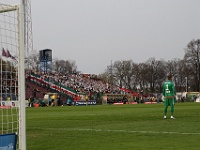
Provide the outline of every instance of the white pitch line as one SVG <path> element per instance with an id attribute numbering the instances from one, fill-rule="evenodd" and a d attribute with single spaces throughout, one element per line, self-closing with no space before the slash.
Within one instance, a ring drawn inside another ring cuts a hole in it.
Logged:
<path id="1" fill-rule="evenodd" d="M 88 131 L 103 132 L 118 132 L 133 133 L 146 133 L 161 134 L 182 134 L 187 135 L 185 134 L 190 135 L 200 135 L 200 133 L 188 133 L 174 132 L 164 132 L 150 131 L 140 131 L 126 130 L 109 130 L 95 129 L 84 129 L 74 128 L 72 129 L 72 128 L 68 130 L 71 130 L 84 131 Z"/>
<path id="2" fill-rule="evenodd" d="M 168 132 L 160 131 L 162 132 L 154 131 L 143 131 L 127 130 L 112 130 L 96 129 L 92 129 L 76 128 L 56 128 L 56 130 L 60 130 L 75 131 L 87 131 L 102 132 L 118 132 L 133 133 L 137 133 L 152 134 L 173 134 L 188 135 L 200 135 L 200 133 L 196 132 L 198 133 L 192 132 L 194 133 L 178 132 Z M 47 130 L 55 130 L 55 128 L 44 128 Z"/>

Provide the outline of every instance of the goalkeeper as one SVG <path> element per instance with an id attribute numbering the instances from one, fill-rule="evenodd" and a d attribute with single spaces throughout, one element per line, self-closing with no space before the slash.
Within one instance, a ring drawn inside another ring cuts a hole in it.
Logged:
<path id="1" fill-rule="evenodd" d="M 172 81 L 172 76 L 170 73 L 167 77 L 168 80 L 164 82 L 163 88 L 163 92 L 162 93 L 164 97 L 164 119 L 168 118 L 167 117 L 167 111 L 169 105 L 171 108 L 171 119 L 175 119 L 173 115 L 174 113 L 174 105 L 176 93 L 175 87 L 173 82 Z"/>

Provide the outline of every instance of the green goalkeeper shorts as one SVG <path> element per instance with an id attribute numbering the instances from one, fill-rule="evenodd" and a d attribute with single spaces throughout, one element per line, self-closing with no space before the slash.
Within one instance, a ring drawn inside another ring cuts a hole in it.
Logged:
<path id="1" fill-rule="evenodd" d="M 164 102 L 164 104 L 166 107 L 169 106 L 173 106 L 174 104 L 174 98 L 166 98 Z"/>

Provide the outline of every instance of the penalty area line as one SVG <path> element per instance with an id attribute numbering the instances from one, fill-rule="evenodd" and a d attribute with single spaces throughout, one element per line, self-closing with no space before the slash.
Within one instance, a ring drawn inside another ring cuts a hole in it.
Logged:
<path id="1" fill-rule="evenodd" d="M 198 133 L 192 132 L 194 133 L 190 132 L 173 132 L 157 131 L 144 131 L 128 130 L 113 130 L 95 129 L 79 128 L 44 128 L 47 130 L 60 130 L 64 131 L 62 130 L 71 131 L 86 131 L 101 132 L 119 132 L 123 133 L 121 132 L 126 133 L 136 133 L 151 134 L 172 134 L 187 135 L 200 135 L 200 133 L 196 132 Z"/>
<path id="2" fill-rule="evenodd" d="M 127 130 L 110 130 L 96 129 L 85 129 L 75 128 L 71 128 L 71 130 L 84 131 L 88 131 L 103 132 L 117 132 L 132 133 L 137 133 L 152 134 L 174 134 L 189 135 L 200 135 L 200 133 L 189 133 L 175 132 L 165 132 L 151 131 L 141 131 Z"/>

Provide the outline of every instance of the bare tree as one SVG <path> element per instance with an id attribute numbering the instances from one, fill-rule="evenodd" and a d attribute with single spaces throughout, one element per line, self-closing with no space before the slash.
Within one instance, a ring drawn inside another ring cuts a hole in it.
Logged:
<path id="1" fill-rule="evenodd" d="M 39 71 L 39 64 L 40 66 L 39 59 L 39 53 L 35 50 L 34 50 L 30 52 L 29 57 L 28 55 L 26 59 L 25 57 L 25 64 L 26 68 L 32 70 Z"/>
<path id="2" fill-rule="evenodd" d="M 148 79 L 147 81 L 149 82 L 150 88 L 151 93 L 160 92 L 161 92 L 162 86 L 162 84 L 166 77 L 165 66 L 165 61 L 161 60 L 155 60 L 155 58 L 152 58 L 148 60 L 147 63 L 149 65 L 149 69 L 148 76 L 150 77 L 146 79 Z"/>
<path id="3" fill-rule="evenodd" d="M 138 65 L 136 77 L 138 81 L 138 83 L 137 87 L 142 91 L 144 91 L 144 89 L 148 88 L 148 80 L 149 76 L 147 75 L 149 67 L 146 63 L 139 63 Z"/>
<path id="4" fill-rule="evenodd" d="M 55 61 L 54 59 L 53 65 L 54 71 L 59 73 L 66 74 L 76 73 L 77 72 L 77 68 L 76 63 L 75 61 L 67 60 L 60 60 L 56 59 Z"/>
<path id="5" fill-rule="evenodd" d="M 111 75 L 109 71 L 107 71 L 110 69 L 106 69 L 108 70 L 106 71 L 98 76 L 102 81 L 106 83 L 110 83 L 111 85 L 111 79 L 112 81 L 111 76 Z"/>
<path id="6" fill-rule="evenodd" d="M 113 65 L 107 66 L 107 70 L 102 74 L 100 75 L 102 79 L 103 77 L 105 81 L 111 84 L 117 85 L 117 86 L 126 88 L 130 90 L 134 89 L 135 87 L 134 80 L 133 65 L 131 60 L 127 60 L 129 61 L 115 61 Z"/>
<path id="7" fill-rule="evenodd" d="M 113 76 L 115 79 L 116 82 L 117 80 L 116 85 L 117 85 L 121 87 L 123 87 L 123 80 L 124 76 L 123 63 L 122 61 L 116 61 L 113 66 Z"/>
<path id="8" fill-rule="evenodd" d="M 184 58 L 184 59 L 188 64 L 188 65 L 192 66 L 192 70 L 191 75 L 196 84 L 195 89 L 195 91 L 200 91 L 200 39 L 196 39 L 198 40 L 193 40 L 189 42 L 187 46 L 186 51 Z"/>
<path id="9" fill-rule="evenodd" d="M 123 61 L 123 66 L 122 70 L 123 68 L 124 77 L 123 79 L 124 87 L 130 90 L 133 90 L 135 87 L 134 82 L 135 84 L 134 79 L 134 77 L 133 64 L 131 60 L 127 60 L 129 61 Z"/>

